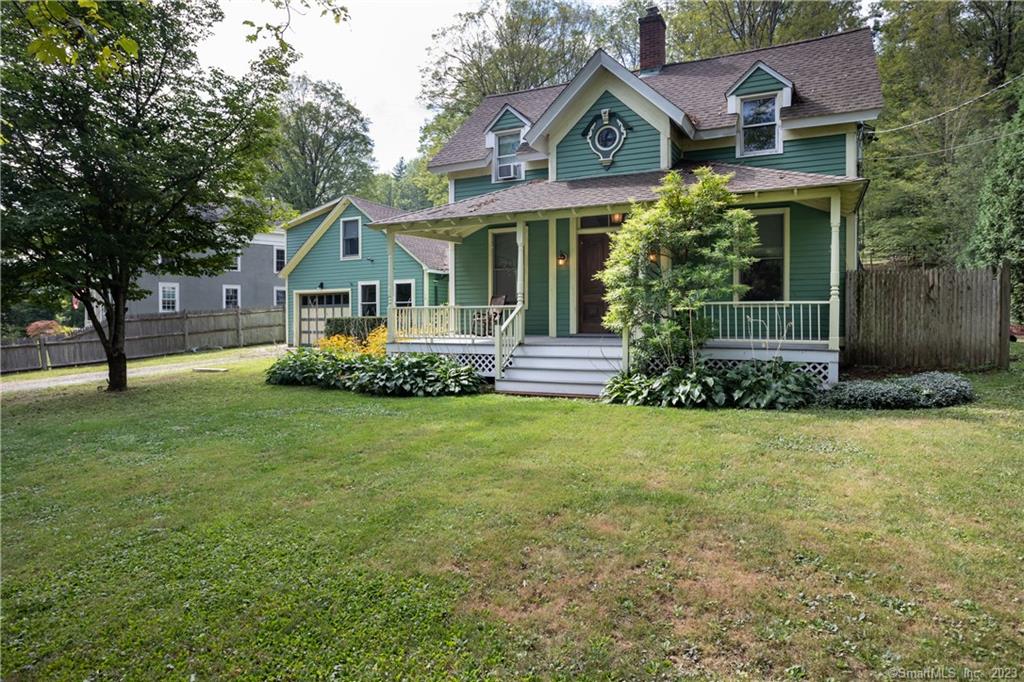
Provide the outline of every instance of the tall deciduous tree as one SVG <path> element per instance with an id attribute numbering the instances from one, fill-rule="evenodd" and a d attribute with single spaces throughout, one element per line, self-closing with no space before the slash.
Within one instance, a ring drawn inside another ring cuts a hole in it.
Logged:
<path id="1" fill-rule="evenodd" d="M 433 35 L 427 66 L 421 70 L 421 100 L 436 116 L 424 129 L 421 151 L 428 155 L 436 151 L 486 95 L 561 83 L 572 77 L 593 53 L 597 46 L 594 28 L 598 15 L 590 6 L 577 0 L 485 0 L 479 10 L 457 14 L 452 24 Z"/>
<path id="2" fill-rule="evenodd" d="M 274 215 L 260 197 L 277 121 L 276 95 L 285 87 L 287 64 L 278 50 L 265 52 L 242 79 L 200 66 L 195 47 L 223 15 L 214 1 L 167 0 L 159 3 L 123 3 L 104 5 L 104 18 L 112 35 L 131 35 L 138 45 L 138 56 L 111 73 L 97 74 L 92 51 L 108 41 L 82 45 L 83 59 L 47 64 L 23 58 L 35 30 L 6 2 L 0 8 L 4 35 L 0 81 L 4 105 L 3 127 L 9 142 L 0 148 L 4 174 L 3 261 L 5 296 L 17 287 L 74 295 L 82 302 L 107 355 L 110 391 L 126 389 L 125 320 L 128 301 L 147 294 L 135 284 L 143 272 L 202 276 L 220 273 L 257 232 L 270 227 Z"/>
<path id="3" fill-rule="evenodd" d="M 412 210 L 429 207 L 434 204 L 423 188 L 415 183 L 418 177 L 425 169 L 426 160 L 420 156 L 407 163 L 402 157 L 390 173 L 378 173 L 375 177 L 365 196 L 370 199 L 387 205 L 406 210 Z"/>
<path id="4" fill-rule="evenodd" d="M 307 210 L 344 194 L 357 193 L 367 187 L 373 177 L 373 142 L 369 135 L 369 121 L 355 105 L 346 98 L 341 87 L 334 83 L 311 80 L 304 76 L 293 78 L 281 106 L 282 142 L 270 161 L 274 172 L 267 188 L 274 197 L 301 211 Z"/>
<path id="5" fill-rule="evenodd" d="M 669 27 L 670 42 L 669 50 L 670 58 L 684 60 L 706 58 L 748 49 L 767 47 L 777 44 L 816 37 L 862 25 L 864 20 L 859 11 L 859 3 L 853 0 L 703 0 L 699 2 L 681 0 L 670 10 Z"/>
<path id="6" fill-rule="evenodd" d="M 872 190 L 866 196 L 864 229 L 867 258 L 907 264 L 935 265 L 952 264 L 962 259 L 972 227 L 977 221 L 980 183 L 972 180 L 993 150 L 994 139 L 1013 102 L 1001 91 L 964 106 L 959 105 L 982 95 L 1005 80 L 1000 63 L 1019 64 L 1024 57 L 1024 30 L 1014 31 L 1012 42 L 1006 47 L 985 30 L 980 8 L 1002 6 L 1001 2 L 985 3 L 957 1 L 908 3 L 886 0 L 873 6 L 879 20 L 879 67 L 886 106 L 876 126 L 883 131 L 865 150 L 865 174 L 872 179 Z"/>

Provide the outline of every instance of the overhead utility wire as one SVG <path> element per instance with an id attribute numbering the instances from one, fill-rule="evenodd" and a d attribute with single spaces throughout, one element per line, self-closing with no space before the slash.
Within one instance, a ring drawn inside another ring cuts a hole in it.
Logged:
<path id="1" fill-rule="evenodd" d="M 983 94 L 963 102 L 947 110 L 935 115 L 907 124 L 884 130 L 875 130 L 870 133 L 875 136 L 890 133 L 914 127 L 941 117 L 982 99 L 987 96 L 1003 88 L 1024 77 L 1024 73 L 1022 73 L 987 92 Z"/>

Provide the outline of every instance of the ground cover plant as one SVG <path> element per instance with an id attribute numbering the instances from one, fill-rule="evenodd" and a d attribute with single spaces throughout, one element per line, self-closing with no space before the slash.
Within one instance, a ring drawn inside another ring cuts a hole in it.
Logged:
<path id="1" fill-rule="evenodd" d="M 140 378 L 126 395 L 108 395 L 86 386 L 4 397 L 2 408 L 2 675 L 5 680 L 110 678 L 443 679 L 829 678 L 886 678 L 938 665 L 991 672 L 1024 661 L 1020 576 L 1024 510 L 1024 367 L 1017 347 L 1012 372 L 970 375 L 979 399 L 971 404 L 933 411 L 683 411 L 494 395 L 393 400 L 346 392 L 264 384 L 265 361 L 233 366 L 229 372 Z"/>
<path id="2" fill-rule="evenodd" d="M 818 400 L 822 389 L 820 380 L 813 375 L 801 371 L 797 365 L 775 358 L 769 361 L 758 360 L 740 363 L 730 369 L 712 370 L 698 360 L 681 367 L 671 367 L 663 371 L 646 374 L 641 372 L 624 373 L 612 378 L 601 393 L 605 402 L 668 407 L 729 407 L 763 409 L 795 409 L 813 404 Z"/>
<path id="3" fill-rule="evenodd" d="M 975 393 L 969 380 L 962 375 L 944 372 L 928 372 L 920 374 L 875 380 L 857 380 L 840 382 L 822 395 L 822 404 L 842 409 L 903 409 L 945 407 L 967 403 L 975 400 Z"/>
<path id="4" fill-rule="evenodd" d="M 380 353 L 364 353 L 352 348 L 365 348 L 349 337 L 330 337 L 322 349 L 300 348 L 290 351 L 273 363 L 266 371 L 266 383 L 281 385 L 309 385 L 346 390 L 375 395 L 398 396 L 434 396 L 479 393 L 482 383 L 473 367 L 460 365 L 448 357 L 435 354 L 406 354 L 386 356 Z"/>

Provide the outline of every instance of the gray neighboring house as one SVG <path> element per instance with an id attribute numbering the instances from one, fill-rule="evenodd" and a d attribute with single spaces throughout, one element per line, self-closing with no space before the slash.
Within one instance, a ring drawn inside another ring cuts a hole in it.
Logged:
<path id="1" fill-rule="evenodd" d="M 171 313 L 189 311 L 205 311 L 234 308 L 267 308 L 275 306 L 285 307 L 286 283 L 278 274 L 286 264 L 285 235 L 282 229 L 271 232 L 257 235 L 239 257 L 237 269 L 227 271 L 219 275 L 207 277 L 191 277 L 165 274 L 159 275 L 145 274 L 138 281 L 139 286 L 152 292 L 143 299 L 128 302 L 128 314 Z"/>

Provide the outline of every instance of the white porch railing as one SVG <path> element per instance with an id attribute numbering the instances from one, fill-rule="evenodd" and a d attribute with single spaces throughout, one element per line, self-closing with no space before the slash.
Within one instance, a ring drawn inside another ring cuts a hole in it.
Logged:
<path id="1" fill-rule="evenodd" d="M 505 368 L 509 361 L 515 348 L 523 342 L 525 334 L 525 318 L 522 305 L 517 305 L 505 321 L 496 328 L 494 344 L 495 352 L 495 377 L 499 379 L 503 378 Z"/>
<path id="2" fill-rule="evenodd" d="M 393 341 L 422 340 L 483 339 L 495 337 L 503 325 L 512 317 L 518 306 L 507 305 L 505 306 L 438 306 L 392 307 L 389 311 L 390 317 L 391 337 Z"/>
<path id="3" fill-rule="evenodd" d="M 713 338 L 719 340 L 742 341 L 768 341 L 818 343 L 828 341 L 830 332 L 830 313 L 828 301 L 773 301 L 769 302 L 752 301 L 748 302 L 721 302 L 704 304 L 700 315 L 711 320 L 714 326 Z"/>

